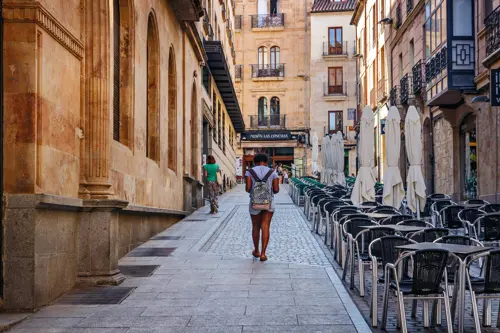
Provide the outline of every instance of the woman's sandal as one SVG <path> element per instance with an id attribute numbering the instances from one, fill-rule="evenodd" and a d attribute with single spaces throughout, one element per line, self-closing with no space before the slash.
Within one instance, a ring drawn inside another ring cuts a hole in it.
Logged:
<path id="1" fill-rule="evenodd" d="M 260 257 L 260 252 L 259 252 L 255 250 L 253 250 L 252 253 L 253 257 L 258 258 Z"/>
<path id="2" fill-rule="evenodd" d="M 267 261 L 267 256 L 263 255 L 260 256 L 260 261 L 262 262 Z"/>

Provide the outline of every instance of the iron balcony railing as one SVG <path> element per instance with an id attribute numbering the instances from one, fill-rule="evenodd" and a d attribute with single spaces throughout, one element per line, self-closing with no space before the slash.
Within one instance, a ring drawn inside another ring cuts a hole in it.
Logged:
<path id="1" fill-rule="evenodd" d="M 235 68 L 235 78 L 238 79 L 242 79 L 243 77 L 243 65 L 236 65 Z"/>
<path id="2" fill-rule="evenodd" d="M 284 13 L 280 13 L 278 14 L 255 15 L 251 15 L 251 27 L 254 28 L 263 28 L 280 27 L 284 27 L 285 22 L 284 19 Z"/>
<path id="3" fill-rule="evenodd" d="M 337 55 L 348 55 L 348 45 L 347 41 L 346 41 L 338 43 L 339 42 L 323 42 L 323 54 L 324 56 Z"/>
<path id="4" fill-rule="evenodd" d="M 412 74 L 413 92 L 416 96 L 417 95 L 421 94 L 425 85 L 425 67 L 420 59 L 413 67 L 412 70 Z"/>
<path id="5" fill-rule="evenodd" d="M 486 56 L 490 55 L 497 51 L 500 47 L 500 5 L 485 19 L 486 33 Z"/>
<path id="6" fill-rule="evenodd" d="M 406 5 L 407 14 L 410 14 L 414 7 L 413 2 L 413 0 L 407 0 Z"/>
<path id="7" fill-rule="evenodd" d="M 250 128 L 253 129 L 286 129 L 286 115 L 250 115 Z"/>
<path id="8" fill-rule="evenodd" d="M 285 75 L 285 64 L 253 64 L 251 65 L 252 69 L 252 78 L 278 77 L 284 77 Z"/>
<path id="9" fill-rule="evenodd" d="M 233 18 L 235 18 L 235 29 L 242 29 L 242 15 L 237 15 Z"/>
<path id="10" fill-rule="evenodd" d="M 401 78 L 400 83 L 400 101 L 402 105 L 407 105 L 409 101 L 410 97 L 410 84 L 411 80 L 409 74 L 407 73 Z"/>
<path id="11" fill-rule="evenodd" d="M 381 101 L 387 98 L 388 92 L 388 90 L 387 79 L 380 79 L 377 84 L 377 100 L 380 101 Z"/>
<path id="12" fill-rule="evenodd" d="M 347 96 L 347 82 L 346 82 L 339 84 L 333 84 L 328 82 L 324 82 L 324 96 Z"/>

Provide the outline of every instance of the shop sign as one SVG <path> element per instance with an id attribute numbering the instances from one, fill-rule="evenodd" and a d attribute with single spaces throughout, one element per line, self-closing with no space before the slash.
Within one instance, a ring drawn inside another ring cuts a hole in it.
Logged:
<path id="1" fill-rule="evenodd" d="M 380 122 L 380 135 L 385 135 L 386 125 L 386 119 L 381 119 Z"/>
<path id="2" fill-rule="evenodd" d="M 491 106 L 500 106 L 500 69 L 492 69 L 491 71 L 490 84 L 491 90 L 490 92 Z"/>
<path id="3" fill-rule="evenodd" d="M 262 131 L 260 132 L 248 132 L 242 133 L 241 138 L 242 141 L 278 141 L 293 140 L 297 140 L 298 136 L 289 132 Z"/>

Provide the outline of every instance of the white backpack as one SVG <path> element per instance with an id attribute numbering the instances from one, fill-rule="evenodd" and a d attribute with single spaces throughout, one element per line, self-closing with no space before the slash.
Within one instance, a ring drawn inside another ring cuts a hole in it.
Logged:
<path id="1" fill-rule="evenodd" d="M 271 210 L 272 197 L 271 190 L 267 184 L 268 179 L 274 171 L 273 169 L 270 169 L 263 179 L 259 179 L 259 178 L 253 169 L 249 169 L 249 172 L 255 180 L 255 184 L 251 192 L 251 205 L 252 209 L 259 210 Z"/>

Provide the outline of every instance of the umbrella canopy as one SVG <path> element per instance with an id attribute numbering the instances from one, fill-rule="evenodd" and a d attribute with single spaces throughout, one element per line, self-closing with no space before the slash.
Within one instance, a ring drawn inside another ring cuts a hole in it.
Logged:
<path id="1" fill-rule="evenodd" d="M 344 171 L 344 164 L 345 166 L 344 159 L 345 154 L 344 151 L 344 141 L 343 136 L 341 132 L 337 132 L 335 136 L 335 154 L 336 158 L 335 173 L 335 179 L 334 183 L 336 184 L 346 186 L 346 181 Z"/>
<path id="2" fill-rule="evenodd" d="M 426 188 L 421 168 L 422 150 L 421 123 L 420 117 L 415 107 L 410 105 L 405 121 L 405 137 L 406 149 L 409 162 L 410 165 L 407 178 L 407 193 L 406 195 L 408 206 L 412 212 L 416 212 L 418 207 L 423 210 L 426 198 Z"/>
<path id="3" fill-rule="evenodd" d="M 375 178 L 373 174 L 374 146 L 374 137 L 373 133 L 374 129 L 374 117 L 373 112 L 370 106 L 365 106 L 360 121 L 360 139 L 358 147 L 359 151 L 359 158 L 360 166 L 356 180 L 351 195 L 351 200 L 356 206 L 366 201 L 374 201 L 375 197 L 375 191 L 374 187 L 375 183 Z"/>
<path id="4" fill-rule="evenodd" d="M 318 158 L 319 156 L 318 137 L 316 132 L 313 132 L 312 141 L 312 172 L 314 173 L 318 171 Z"/>
<path id="5" fill-rule="evenodd" d="M 403 183 L 400 172 L 399 167 L 400 147 L 401 149 L 400 115 L 398 109 L 392 105 L 386 118 L 385 136 L 386 142 L 386 157 L 388 166 L 384 178 L 383 201 L 385 205 L 389 205 L 399 209 L 400 206 L 405 194 Z"/>
<path id="6" fill-rule="evenodd" d="M 328 134 L 328 139 L 326 142 L 326 148 L 325 150 L 327 165 L 325 172 L 325 178 L 326 184 L 331 185 L 335 184 L 334 183 L 334 178 L 336 161 L 335 148 L 335 137 L 333 136 L 330 137 Z"/>
<path id="7" fill-rule="evenodd" d="M 328 164 L 327 157 L 327 146 L 330 139 L 327 135 L 322 138 L 321 149 L 321 171 L 320 180 L 322 183 L 326 183 L 326 173 Z"/>

